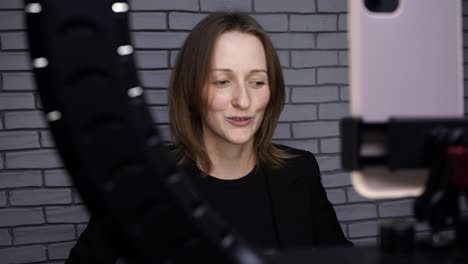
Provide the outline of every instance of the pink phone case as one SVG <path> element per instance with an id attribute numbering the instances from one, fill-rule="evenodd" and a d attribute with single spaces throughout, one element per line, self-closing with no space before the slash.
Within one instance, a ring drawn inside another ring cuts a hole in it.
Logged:
<path id="1" fill-rule="evenodd" d="M 400 0 L 398 8 L 393 13 L 375 13 L 368 10 L 362 0 L 348 0 L 348 18 L 350 53 L 350 104 L 352 116 L 361 118 L 365 121 L 385 121 L 392 117 L 463 117 L 463 57 L 462 53 L 461 0 Z M 356 171 L 352 173 L 353 184 L 359 193 L 369 198 L 390 198 L 420 195 L 428 172 L 422 171 L 413 171 L 390 173 L 384 167 L 370 170 Z"/>

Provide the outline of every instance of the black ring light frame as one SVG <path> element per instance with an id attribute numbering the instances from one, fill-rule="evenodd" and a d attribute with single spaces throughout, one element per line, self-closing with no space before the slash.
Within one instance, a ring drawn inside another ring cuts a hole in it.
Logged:
<path id="1" fill-rule="evenodd" d="M 65 166 L 89 209 L 113 243 L 129 263 L 264 263 L 264 258 L 236 235 L 230 229 L 199 196 L 193 186 L 168 155 L 146 106 L 136 71 L 128 24 L 128 2 L 108 0 L 24 0 L 31 61 L 44 112 L 57 147 Z"/>

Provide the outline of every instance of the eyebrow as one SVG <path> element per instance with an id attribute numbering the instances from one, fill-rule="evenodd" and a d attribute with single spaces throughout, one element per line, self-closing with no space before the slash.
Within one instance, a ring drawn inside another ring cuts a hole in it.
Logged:
<path id="1" fill-rule="evenodd" d="M 232 70 L 231 69 L 223 68 L 217 68 L 212 70 L 213 71 L 217 71 L 228 72 L 232 72 Z M 267 70 L 261 69 L 254 69 L 249 72 L 250 73 L 256 73 L 263 72 L 267 74 Z"/>

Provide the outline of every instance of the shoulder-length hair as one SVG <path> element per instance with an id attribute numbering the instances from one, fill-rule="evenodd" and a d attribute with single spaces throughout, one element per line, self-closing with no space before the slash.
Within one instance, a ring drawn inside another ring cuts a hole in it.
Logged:
<path id="1" fill-rule="evenodd" d="M 276 168 L 284 166 L 286 159 L 293 156 L 272 145 L 272 139 L 284 102 L 285 92 L 284 81 L 281 66 L 276 52 L 270 39 L 260 25 L 251 16 L 237 12 L 216 12 L 209 15 L 196 25 L 185 41 L 179 53 L 171 75 L 169 86 L 169 109 L 171 133 L 174 145 L 175 156 L 179 165 L 184 165 L 191 159 L 200 163 L 205 172 L 209 172 L 212 165 L 203 143 L 201 116 L 201 112 L 203 108 L 202 91 L 208 81 L 215 44 L 220 35 L 229 31 L 236 31 L 254 35 L 262 42 L 265 51 L 269 85 L 270 89 L 270 100 L 265 110 L 264 117 L 260 126 L 254 137 L 254 151 L 258 167 L 269 166 Z"/>

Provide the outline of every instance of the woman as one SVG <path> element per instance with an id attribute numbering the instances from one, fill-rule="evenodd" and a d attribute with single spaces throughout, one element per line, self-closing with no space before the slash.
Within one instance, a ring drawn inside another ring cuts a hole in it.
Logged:
<path id="1" fill-rule="evenodd" d="M 348 245 L 332 207 L 321 184 L 318 164 L 312 153 L 284 146 L 272 144 L 272 138 L 284 101 L 284 83 L 280 64 L 270 39 L 256 21 L 244 14 L 219 12 L 209 15 L 194 28 L 183 45 L 172 73 L 169 89 L 169 107 L 173 140 L 173 153 L 178 163 L 191 177 L 201 193 L 225 220 L 253 244 L 261 248 L 285 248 L 332 245 Z M 99 230 L 92 218 L 70 255 L 69 264 L 81 257 L 111 264 L 119 256 L 111 247 L 103 247 L 106 239 Z"/>

